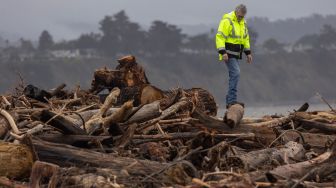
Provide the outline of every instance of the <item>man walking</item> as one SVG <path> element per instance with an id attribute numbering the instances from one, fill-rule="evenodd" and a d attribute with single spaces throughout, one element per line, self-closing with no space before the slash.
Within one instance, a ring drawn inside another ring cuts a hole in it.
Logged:
<path id="1" fill-rule="evenodd" d="M 238 62 L 239 59 L 242 59 L 242 51 L 246 54 L 248 63 L 252 63 L 252 57 L 250 47 L 250 43 L 247 25 L 244 18 L 247 12 L 247 9 L 245 5 L 241 4 L 236 7 L 235 11 L 225 14 L 220 22 L 216 36 L 216 44 L 217 50 L 219 54 L 219 60 L 225 62 L 227 66 L 229 74 L 229 87 L 226 99 L 227 108 L 234 104 L 241 103 L 237 102 L 237 88 L 240 75 L 240 70 Z"/>

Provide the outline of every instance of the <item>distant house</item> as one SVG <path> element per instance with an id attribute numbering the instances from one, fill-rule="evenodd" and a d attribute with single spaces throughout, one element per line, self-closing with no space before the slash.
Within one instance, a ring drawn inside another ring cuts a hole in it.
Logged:
<path id="1" fill-rule="evenodd" d="M 50 51 L 52 58 L 93 58 L 98 57 L 98 54 L 96 50 L 94 49 L 77 49 L 65 50 L 61 49 L 59 50 L 54 50 Z"/>
<path id="2" fill-rule="evenodd" d="M 34 58 L 35 54 L 34 52 L 21 52 L 23 53 L 19 53 L 18 56 L 19 60 L 22 62 L 28 60 L 30 60 Z"/>
<path id="3" fill-rule="evenodd" d="M 50 51 L 51 56 L 53 56 L 55 58 L 79 58 L 80 56 L 80 52 L 77 48 L 76 50 L 54 50 Z"/>

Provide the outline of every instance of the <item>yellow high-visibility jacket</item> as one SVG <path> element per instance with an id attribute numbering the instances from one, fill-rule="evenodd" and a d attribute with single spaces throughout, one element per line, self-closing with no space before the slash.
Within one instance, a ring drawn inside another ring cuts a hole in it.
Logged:
<path id="1" fill-rule="evenodd" d="M 246 55 L 247 55 L 251 53 L 250 46 L 250 41 L 248 32 L 248 28 L 245 19 L 242 19 L 239 23 L 238 21 L 234 11 L 230 12 L 232 13 L 225 14 L 220 22 L 216 36 L 216 44 L 217 50 L 219 54 L 219 60 L 223 59 L 222 55 L 226 53 L 229 55 L 229 58 L 233 57 L 236 58 L 241 59 L 242 57 L 242 52 L 244 51 Z"/>

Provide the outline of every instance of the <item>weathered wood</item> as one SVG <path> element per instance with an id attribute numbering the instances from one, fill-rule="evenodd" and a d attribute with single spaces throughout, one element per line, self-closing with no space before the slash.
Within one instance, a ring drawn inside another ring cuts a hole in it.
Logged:
<path id="1" fill-rule="evenodd" d="M 195 173 L 193 170 L 191 174 L 186 172 L 189 166 L 184 166 L 182 162 L 173 164 L 156 162 L 155 161 L 141 160 L 131 158 L 123 157 L 96 152 L 90 150 L 80 149 L 72 146 L 61 144 L 57 144 L 39 140 L 33 139 L 32 143 L 36 152 L 40 160 L 46 162 L 56 164 L 62 167 L 67 167 L 74 166 L 80 167 L 89 165 L 91 167 L 97 167 L 108 168 L 116 172 L 125 172 L 131 176 L 144 178 L 151 174 L 157 174 L 156 178 L 158 178 L 163 182 L 171 183 L 182 180 L 178 176 L 178 174 L 183 175 L 184 181 L 185 183 L 187 177 L 191 179 L 188 174 L 195 177 Z M 175 175 L 170 173 L 175 172 Z"/>
<path id="2" fill-rule="evenodd" d="M 116 145 L 119 147 L 123 148 L 127 146 L 129 144 L 133 137 L 135 130 L 137 126 L 137 124 L 135 123 L 131 124 L 130 124 L 124 134 L 117 140 L 116 141 Z"/>
<path id="3" fill-rule="evenodd" d="M 19 131 L 19 130 L 16 124 L 14 119 L 11 114 L 10 114 L 6 111 L 2 109 L 0 109 L 0 115 L 4 117 L 7 121 L 9 126 L 10 126 L 12 131 L 17 134 L 21 134 L 23 132 Z M 3 130 L 2 132 L 5 131 L 7 130 Z"/>
<path id="4" fill-rule="evenodd" d="M 121 108 L 114 113 L 109 116 L 104 118 L 102 121 L 102 125 L 104 129 L 109 128 L 112 126 L 118 126 L 117 123 L 123 122 L 126 116 L 132 111 L 133 105 L 133 101 L 129 101 L 125 103 L 124 103 Z"/>
<path id="5" fill-rule="evenodd" d="M 237 126 L 240 122 L 243 117 L 244 113 L 244 107 L 242 105 L 238 104 L 234 104 L 229 107 L 224 117 L 224 122 L 231 128 L 233 128 Z"/>
<path id="6" fill-rule="evenodd" d="M 105 100 L 104 104 L 102 106 L 99 111 L 99 116 L 105 116 L 105 115 L 109 108 L 110 108 L 117 102 L 117 98 L 120 94 L 120 89 L 118 88 L 113 88 L 112 90 Z"/>
<path id="7" fill-rule="evenodd" d="M 310 120 L 301 119 L 297 119 L 298 123 L 299 121 L 303 127 L 307 129 L 311 129 L 314 128 L 324 132 L 328 134 L 331 134 L 336 133 L 336 125 L 335 123 L 333 124 L 324 123 Z"/>
<path id="8" fill-rule="evenodd" d="M 67 84 L 63 83 L 57 87 L 51 92 L 50 91 L 51 96 L 55 96 L 59 95 L 62 91 L 62 89 L 63 89 L 67 86 L 65 85 Z"/>
<path id="9" fill-rule="evenodd" d="M 41 139 L 49 142 L 65 144 L 79 146 L 79 145 L 82 146 L 86 144 L 91 141 L 96 141 L 103 142 L 109 140 L 113 141 L 112 140 L 114 139 L 110 136 L 101 136 L 83 135 L 72 135 L 54 134 L 43 134 L 35 136 Z"/>
<path id="10" fill-rule="evenodd" d="M 50 125 L 61 131 L 62 133 L 67 134 L 82 135 L 86 134 L 84 130 L 79 127 L 70 120 L 64 116 L 48 110 L 42 110 L 42 111 L 35 113 L 32 116 L 33 119 L 41 121 Z"/>
<path id="11" fill-rule="evenodd" d="M 4 137 L 9 130 L 9 128 L 8 121 L 2 116 L 0 116 L 0 139 Z"/>
<path id="12" fill-rule="evenodd" d="M 96 70 L 94 74 L 94 78 L 92 82 L 90 91 L 94 93 L 98 93 L 104 89 L 111 89 L 115 87 L 122 89 L 126 87 L 138 86 L 144 84 L 149 84 L 148 80 L 143 67 L 137 63 L 134 56 L 126 56 L 118 60 L 119 64 L 116 68 L 116 70 L 112 70 L 105 68 Z M 129 100 L 131 99 L 126 99 Z"/>
<path id="13" fill-rule="evenodd" d="M 0 176 L 5 176 L 9 178 L 20 178 L 29 177 L 30 171 L 33 164 L 33 156 L 32 152 L 30 148 L 24 145 L 5 142 L 0 142 Z"/>
<path id="14" fill-rule="evenodd" d="M 94 125 L 99 124 L 100 124 L 102 120 L 106 115 L 106 113 L 110 107 L 116 103 L 117 99 L 117 98 L 120 94 L 120 89 L 118 88 L 113 88 L 109 95 L 107 97 L 104 103 L 97 113 L 95 114 L 86 122 L 85 127 L 86 131 L 89 133 L 91 133 L 93 131 L 94 127 Z"/>
<path id="15" fill-rule="evenodd" d="M 147 104 L 151 103 L 155 101 L 157 101 L 164 98 L 164 92 L 156 87 L 148 84 L 149 85 L 144 85 L 141 90 L 140 100 L 140 104 Z"/>
<path id="16" fill-rule="evenodd" d="M 235 156 L 231 156 L 227 158 L 226 163 L 229 169 L 231 168 L 238 169 L 245 169 L 246 171 L 255 170 L 262 168 L 266 166 L 269 166 L 273 159 L 282 164 L 293 163 L 300 160 L 304 159 L 305 150 L 301 144 L 295 142 L 289 141 L 284 147 L 276 148 L 267 148 L 265 149 L 252 151 L 244 154 Z"/>
<path id="17" fill-rule="evenodd" d="M 270 171 L 269 174 L 270 174 L 278 178 L 284 178 L 289 179 L 296 178 L 300 178 L 302 177 L 314 168 L 319 168 L 325 165 L 329 165 L 329 168 L 335 169 L 336 165 L 336 140 L 335 140 L 332 146 L 331 150 L 328 151 L 322 154 L 315 158 L 310 160 L 297 163 L 280 166 Z"/>
<path id="18" fill-rule="evenodd" d="M 94 77 L 92 81 L 90 90 L 88 90 L 94 94 L 96 94 L 105 89 L 111 89 L 115 87 L 122 88 L 126 86 L 126 84 L 124 80 L 123 81 L 124 73 L 119 70 L 115 70 L 107 69 L 106 67 L 102 69 L 97 69 L 94 73 Z"/>
<path id="19" fill-rule="evenodd" d="M 193 102 L 195 106 L 195 108 L 203 112 L 208 115 L 215 116 L 217 115 L 217 112 L 218 108 L 214 98 L 212 94 L 208 91 L 202 88 L 193 88 L 184 90 L 187 94 L 187 97 L 192 99 Z"/>
<path id="20" fill-rule="evenodd" d="M 261 122 L 245 122 L 243 121 L 239 124 L 243 126 L 260 127 L 266 127 L 271 128 L 276 127 L 280 127 L 287 124 L 288 123 L 292 120 L 292 117 L 279 117 L 281 118 L 276 118 L 269 120 L 265 120 Z"/>
<path id="21" fill-rule="evenodd" d="M 133 143 L 138 144 L 140 144 L 150 142 L 155 142 L 167 140 L 186 139 L 191 139 L 196 137 L 201 133 L 199 132 L 182 132 L 180 133 L 168 133 L 164 135 L 160 134 L 156 135 L 133 135 Z M 255 135 L 252 133 L 244 133 L 240 134 L 212 134 L 211 136 L 216 139 L 222 140 L 230 138 L 250 139 L 254 139 Z"/>
<path id="22" fill-rule="evenodd" d="M 31 187 L 25 184 L 20 183 L 22 182 L 17 182 L 9 179 L 5 177 L 0 177 L 0 187 L 4 187 L 17 188 L 29 188 Z"/>
<path id="23" fill-rule="evenodd" d="M 161 115 L 158 117 L 145 122 L 140 124 L 139 126 L 139 130 L 142 130 L 152 125 L 157 123 L 161 120 L 173 115 L 181 109 L 187 106 L 188 104 L 188 102 L 186 98 L 182 98 L 181 100 L 168 108 L 166 110 L 162 111 Z"/>
<path id="24" fill-rule="evenodd" d="M 89 165 L 95 167 L 107 167 L 112 169 L 121 170 L 135 162 L 134 166 L 130 169 L 130 173 L 139 174 L 147 173 L 148 174 L 160 170 L 167 165 L 159 163 L 150 161 L 138 160 L 130 158 L 123 157 L 119 157 L 112 155 L 106 154 L 84 149 L 82 149 L 68 145 L 63 144 L 59 144 L 33 139 L 32 143 L 37 154 L 40 160 L 43 161 L 53 163 L 62 166 L 78 166 Z M 144 167 L 143 164 L 147 164 Z"/>
<path id="25" fill-rule="evenodd" d="M 45 181 L 46 181 L 47 177 L 49 179 L 48 184 L 48 188 L 55 188 L 57 187 L 58 175 L 60 169 L 59 166 L 55 165 L 56 164 L 47 163 L 39 161 L 36 161 L 33 166 L 32 169 L 32 171 L 30 177 L 30 186 L 33 188 L 39 188 L 42 180 Z"/>
<path id="26" fill-rule="evenodd" d="M 226 133 L 253 133 L 255 134 L 255 138 L 257 141 L 262 143 L 266 145 L 271 143 L 276 137 L 276 135 L 272 128 L 266 127 L 265 126 L 261 127 L 251 126 L 242 124 L 232 129 L 224 122 L 216 118 L 209 116 L 198 110 L 196 110 L 190 115 L 194 118 L 198 120 L 196 122 L 194 119 L 191 123 L 197 126 L 203 127 Z"/>
<path id="27" fill-rule="evenodd" d="M 141 123 L 143 122 L 159 116 L 161 113 L 160 107 L 160 103 L 159 101 L 155 101 L 155 102 L 148 104 L 147 104 L 143 106 L 133 115 L 125 122 L 125 124 L 137 122 L 137 123 Z"/>

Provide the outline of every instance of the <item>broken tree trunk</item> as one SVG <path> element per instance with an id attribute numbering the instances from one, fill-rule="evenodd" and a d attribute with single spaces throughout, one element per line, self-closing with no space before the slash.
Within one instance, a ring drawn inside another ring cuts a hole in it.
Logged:
<path id="1" fill-rule="evenodd" d="M 94 72 L 94 77 L 92 82 L 90 91 L 96 94 L 97 93 L 104 89 L 111 89 L 117 87 L 121 89 L 127 87 L 137 86 L 145 84 L 149 84 L 144 70 L 142 66 L 137 63 L 134 56 L 127 56 L 118 60 L 119 64 L 116 68 L 116 70 L 112 70 L 105 68 L 103 69 L 99 69 Z"/>
<path id="2" fill-rule="evenodd" d="M 0 176 L 5 176 L 9 178 L 20 178 L 29 177 L 30 171 L 33 164 L 33 156 L 32 152 L 30 148 L 24 145 L 4 142 L 0 142 Z"/>

